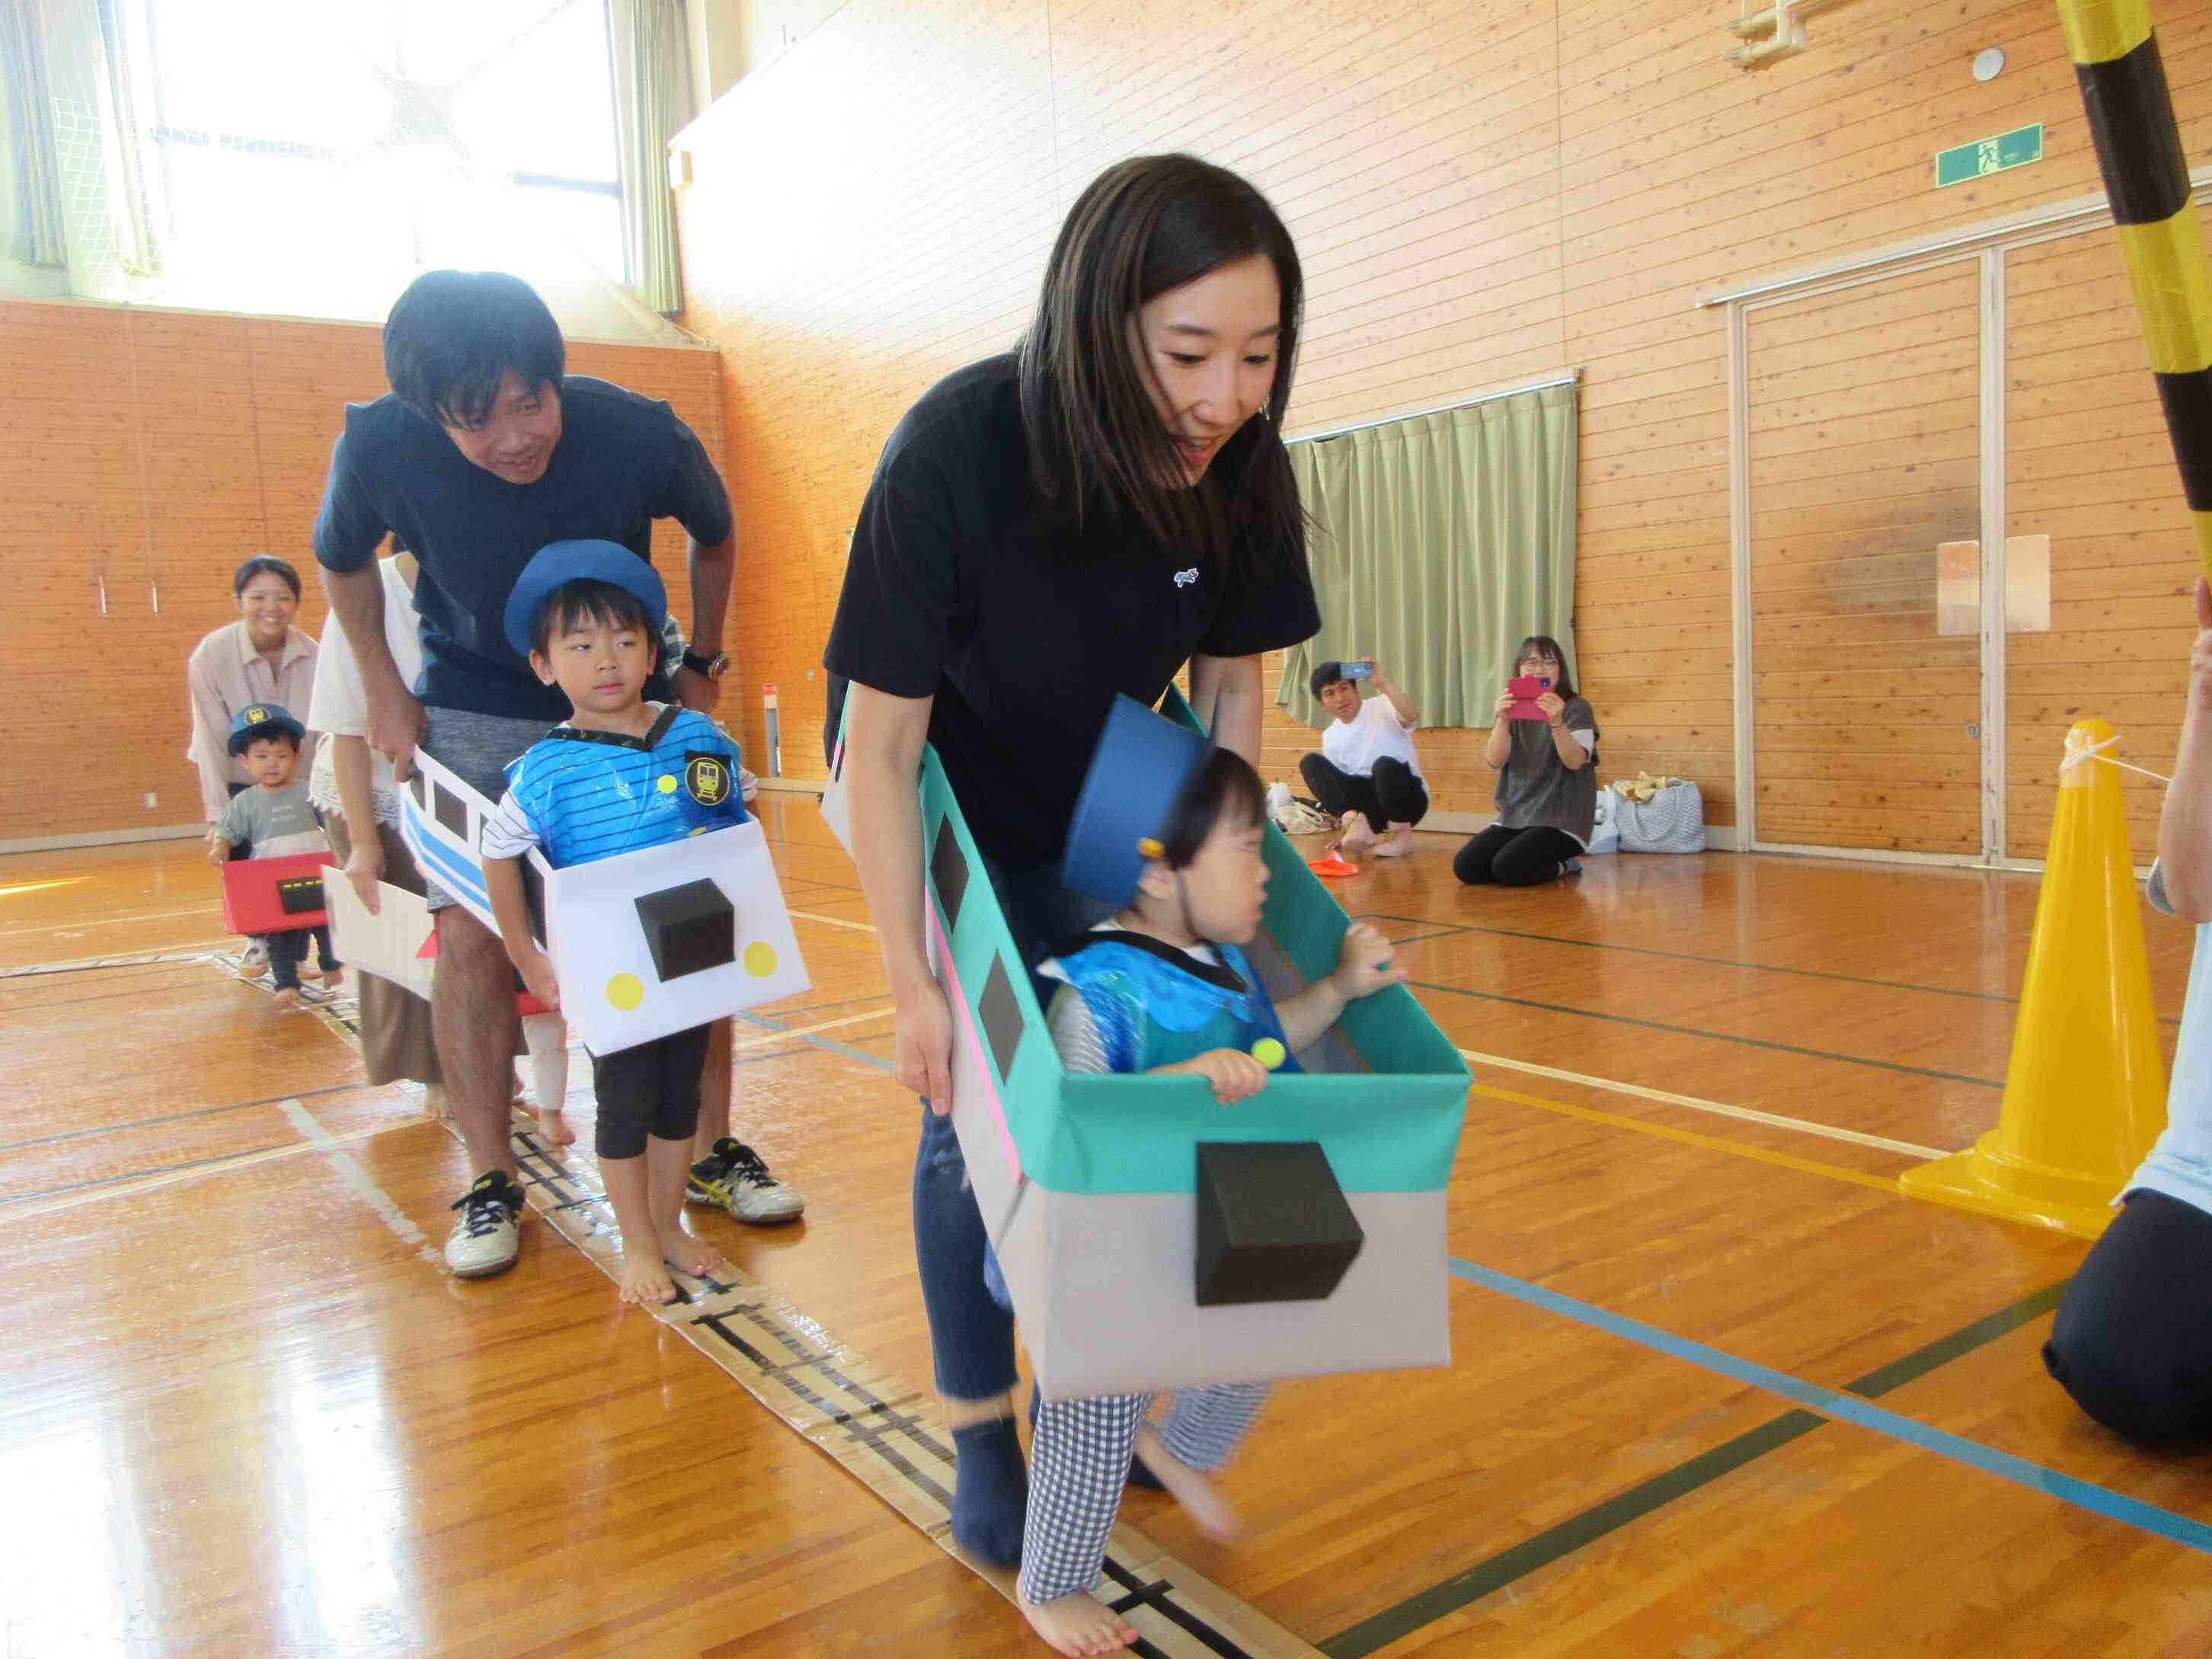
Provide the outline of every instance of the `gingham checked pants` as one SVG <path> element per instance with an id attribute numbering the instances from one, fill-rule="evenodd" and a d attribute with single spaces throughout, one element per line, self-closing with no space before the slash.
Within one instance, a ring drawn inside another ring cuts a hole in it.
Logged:
<path id="1" fill-rule="evenodd" d="M 1024 1599 L 1036 1605 L 1097 1587 L 1138 1436 L 1158 1396 L 1148 1392 L 1042 1402 L 1032 1437 L 1030 1492 L 1019 1586 Z M 1245 1383 L 1177 1391 L 1159 1431 L 1171 1455 L 1194 1468 L 1219 1469 L 1240 1444 L 1268 1396 L 1268 1383 Z"/>

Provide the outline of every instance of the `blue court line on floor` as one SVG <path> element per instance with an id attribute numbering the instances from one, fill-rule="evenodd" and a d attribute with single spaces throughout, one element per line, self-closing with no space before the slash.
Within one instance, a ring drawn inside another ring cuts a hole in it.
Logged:
<path id="1" fill-rule="evenodd" d="M 1457 1257 L 1448 1258 L 1453 1274 L 1500 1294 L 1784 1397 L 1832 1419 L 1844 1421 L 2201 1552 L 2212 1553 L 2212 1526 L 2106 1489 L 1854 1398 Z"/>
<path id="2" fill-rule="evenodd" d="M 870 1054 L 837 1041 L 816 1036 L 794 1033 L 785 1023 L 767 1016 L 741 1012 L 734 1017 L 769 1031 L 790 1035 L 793 1041 L 805 1043 L 886 1072 L 894 1071 L 893 1063 L 882 1056 Z"/>

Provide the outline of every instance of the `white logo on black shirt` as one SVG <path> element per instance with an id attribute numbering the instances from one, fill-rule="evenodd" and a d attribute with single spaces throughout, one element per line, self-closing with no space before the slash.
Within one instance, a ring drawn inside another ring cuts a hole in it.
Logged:
<path id="1" fill-rule="evenodd" d="M 1200 573 L 1197 568 L 1194 567 L 1175 574 L 1174 580 L 1176 585 L 1179 589 L 1196 583 L 1199 579 Z"/>

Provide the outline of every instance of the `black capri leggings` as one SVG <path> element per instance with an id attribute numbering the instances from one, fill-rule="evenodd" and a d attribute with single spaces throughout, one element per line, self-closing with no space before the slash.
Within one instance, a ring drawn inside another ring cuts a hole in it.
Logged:
<path id="1" fill-rule="evenodd" d="M 2160 1192 L 2135 1192 L 2088 1254 L 2066 1291 L 2042 1356 L 2051 1374 L 2090 1417 L 2122 1434 L 2148 1441 L 2212 1434 L 2212 1215 Z"/>
<path id="2" fill-rule="evenodd" d="M 710 1026 L 703 1025 L 593 1058 L 597 1121 L 593 1146 L 600 1159 L 636 1158 L 646 1152 L 647 1137 L 690 1143 L 696 1130 L 700 1103 L 702 1076 Z"/>
<path id="3" fill-rule="evenodd" d="M 1425 785 L 1405 762 L 1391 756 L 1375 762 L 1370 776 L 1346 774 L 1319 753 L 1309 753 L 1301 759 L 1300 769 L 1310 793 L 1327 814 L 1340 818 L 1354 811 L 1363 814 L 1376 834 L 1386 833 L 1391 822 L 1417 824 L 1428 811 L 1430 802 Z"/>
<path id="4" fill-rule="evenodd" d="M 1539 827 L 1519 830 L 1493 824 L 1470 840 L 1454 858 L 1454 873 L 1463 884 L 1518 887 L 1539 884 L 1559 878 L 1565 862 L 1580 857 L 1584 850 L 1573 836 L 1554 828 Z"/>

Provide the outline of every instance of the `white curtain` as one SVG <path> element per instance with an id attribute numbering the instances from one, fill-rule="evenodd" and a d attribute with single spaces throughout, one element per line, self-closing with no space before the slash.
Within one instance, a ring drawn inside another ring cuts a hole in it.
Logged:
<path id="1" fill-rule="evenodd" d="M 5 134 L 12 183 L 12 212 L 5 244 L 9 256 L 24 264 L 46 270 L 64 270 L 67 260 L 60 179 L 50 116 L 52 103 L 46 72 L 44 44 L 26 0 L 11 0 L 0 9 L 0 95 L 5 96 Z"/>
<path id="2" fill-rule="evenodd" d="M 610 0 L 617 123 L 631 285 L 647 307 L 667 317 L 683 309 L 683 291 L 678 254 L 673 202 L 667 178 L 667 141 L 692 118 L 688 40 L 680 0 Z"/>

